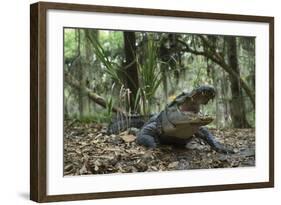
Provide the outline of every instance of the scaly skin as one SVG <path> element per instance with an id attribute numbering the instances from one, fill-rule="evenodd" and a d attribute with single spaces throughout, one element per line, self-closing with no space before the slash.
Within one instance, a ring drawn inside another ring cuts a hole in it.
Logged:
<path id="1" fill-rule="evenodd" d="M 233 153 L 232 151 L 224 148 L 224 146 L 219 143 L 205 126 L 213 121 L 211 117 L 202 115 L 200 112 L 200 106 L 209 103 L 207 102 L 215 97 L 215 91 L 213 87 L 209 86 L 201 86 L 188 93 L 189 92 L 184 92 L 179 95 L 170 103 L 165 108 L 165 109 L 158 114 L 153 116 L 144 124 L 144 120 L 143 117 L 134 117 L 130 119 L 131 121 L 128 127 L 128 122 L 124 123 L 121 121 L 113 122 L 109 127 L 109 133 L 117 133 L 129 127 L 134 127 L 141 128 L 137 135 L 137 142 L 142 145 L 150 148 L 154 148 L 159 144 L 169 144 L 183 147 L 194 137 L 200 138 L 210 145 L 215 151 L 222 153 Z"/>
<path id="2" fill-rule="evenodd" d="M 156 116 L 152 117 L 141 129 L 137 136 L 137 142 L 140 144 L 150 148 L 155 148 L 159 144 L 170 144 L 183 147 L 194 137 L 199 137 L 211 146 L 211 148 L 218 152 L 227 154 L 228 153 L 233 153 L 232 151 L 227 149 L 217 141 L 211 133 L 207 128 L 202 126 L 209 124 L 213 119 L 207 116 L 203 116 L 199 113 L 194 113 L 189 111 L 189 107 L 192 107 L 192 110 L 198 110 L 197 105 L 192 102 L 198 100 L 198 104 L 207 104 L 207 102 L 215 96 L 215 92 L 213 88 L 209 86 L 202 86 L 189 93 L 183 93 L 176 97 L 174 101 L 167 105 L 165 109 Z M 182 112 L 177 108 L 182 105 L 187 112 Z"/>

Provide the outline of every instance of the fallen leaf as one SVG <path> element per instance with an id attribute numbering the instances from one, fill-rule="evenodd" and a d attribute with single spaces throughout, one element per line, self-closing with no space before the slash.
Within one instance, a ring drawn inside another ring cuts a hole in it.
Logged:
<path id="1" fill-rule="evenodd" d="M 82 167 L 79 171 L 80 176 L 81 175 L 89 173 L 88 172 L 86 165 L 86 163 L 84 163 Z"/>
<path id="2" fill-rule="evenodd" d="M 64 169 L 67 173 L 68 172 L 72 170 L 73 169 L 73 165 L 71 164 L 69 164 L 65 166 Z"/>
<path id="3" fill-rule="evenodd" d="M 120 138 L 125 142 L 132 142 L 136 140 L 136 136 L 129 134 L 127 135 L 121 135 Z"/>
<path id="4" fill-rule="evenodd" d="M 176 168 L 178 166 L 179 162 L 177 161 L 173 162 L 168 165 L 168 168 L 173 169 L 171 168 Z"/>

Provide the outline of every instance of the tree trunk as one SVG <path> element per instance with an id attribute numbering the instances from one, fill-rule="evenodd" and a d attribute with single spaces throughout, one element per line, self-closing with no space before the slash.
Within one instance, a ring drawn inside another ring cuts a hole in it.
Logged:
<path id="1" fill-rule="evenodd" d="M 82 62 L 82 58 L 79 58 L 78 60 L 77 69 L 78 75 L 78 79 L 80 83 L 81 87 L 78 92 L 78 100 L 79 114 L 80 118 L 85 117 L 87 114 L 87 107 L 88 98 L 84 91 L 83 87 L 87 86 L 86 85 L 86 80 L 87 74 L 85 73 L 87 70 L 85 67 L 84 63 Z M 78 45 L 79 53 L 81 53 L 81 42 L 83 42 L 81 38 L 81 33 L 82 33 L 80 29 L 78 29 L 78 39 L 79 43 Z"/>
<path id="2" fill-rule="evenodd" d="M 165 99 L 165 104 L 169 103 L 168 102 L 168 74 L 167 72 L 169 68 L 168 62 L 170 57 L 169 55 L 169 51 L 166 47 L 165 45 L 166 41 L 162 41 L 160 45 L 159 53 L 159 57 L 160 59 L 163 63 L 160 64 L 160 68 L 162 79 L 163 91 Z"/>
<path id="3" fill-rule="evenodd" d="M 225 71 L 222 72 L 221 84 L 221 88 L 222 92 L 221 93 L 223 97 L 223 101 L 224 111 L 223 115 L 224 117 L 224 122 L 225 122 L 224 126 L 229 126 L 230 122 L 230 110 L 229 93 L 229 86 L 227 77 Z"/>
<path id="4" fill-rule="evenodd" d="M 135 33 L 133 32 L 127 31 L 123 33 L 124 40 L 125 58 L 125 77 L 127 85 L 125 86 L 131 91 L 130 98 L 130 102 L 128 102 L 128 106 L 130 107 L 132 112 L 134 108 L 136 97 L 137 92 L 139 87 L 138 78 L 138 73 L 136 59 L 136 40 Z"/>
<path id="5" fill-rule="evenodd" d="M 244 128 L 249 127 L 249 125 L 246 119 L 245 108 L 244 100 L 242 94 L 242 90 L 240 85 L 240 81 L 235 77 L 231 75 L 230 74 L 231 90 L 232 95 L 231 104 L 231 113 L 233 125 L 236 128 Z M 236 38 L 231 36 L 227 37 L 225 37 L 228 47 L 227 56 L 229 64 L 233 71 L 240 77 L 239 67 L 238 63 L 237 54 L 237 45 Z"/>
<path id="6" fill-rule="evenodd" d="M 218 82 L 217 77 L 218 73 L 216 72 L 215 67 L 212 62 L 209 62 L 208 58 L 207 61 L 207 70 L 210 70 L 212 81 L 213 79 L 213 85 L 216 89 L 216 96 L 215 100 L 216 108 L 216 113 L 215 111 L 216 115 L 215 122 L 217 130 L 220 126 L 221 118 L 221 113 L 219 103 L 221 94 L 220 96 L 220 93 L 218 87 Z"/>
<path id="7" fill-rule="evenodd" d="M 85 59 L 86 63 L 85 64 L 85 68 L 87 69 L 87 73 L 84 73 L 85 77 L 84 75 L 83 83 L 82 85 L 86 87 L 89 87 L 89 83 L 90 83 L 92 79 L 91 70 L 92 72 L 91 68 L 93 59 L 92 54 L 93 52 L 91 48 L 91 43 L 88 37 L 87 39 L 88 33 L 88 29 L 84 29 L 85 43 Z M 87 94 L 85 94 L 84 104 L 87 115 L 91 115 L 92 113 L 92 103 Z"/>
<path id="8" fill-rule="evenodd" d="M 63 102 L 64 100 L 63 104 L 64 108 L 64 119 L 68 119 L 69 118 L 68 103 L 67 104 L 68 100 L 68 96 L 67 98 L 65 88 L 64 86 L 64 92 L 63 93 L 64 97 Z"/>
<path id="9" fill-rule="evenodd" d="M 223 98 L 222 102 L 223 102 L 224 111 L 223 115 L 225 124 L 223 125 L 228 127 L 230 126 L 231 120 L 230 115 L 231 117 L 230 110 L 230 100 L 229 102 L 230 96 L 230 89 L 229 80 L 225 71 L 223 70 L 221 74 L 221 94 Z M 223 41 L 223 48 L 222 53 L 227 53 L 227 46 L 226 41 Z"/>

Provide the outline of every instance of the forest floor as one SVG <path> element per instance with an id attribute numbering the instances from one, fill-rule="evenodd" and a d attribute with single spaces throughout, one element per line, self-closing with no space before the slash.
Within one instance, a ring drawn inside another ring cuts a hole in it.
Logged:
<path id="1" fill-rule="evenodd" d="M 172 146 L 162 145 L 153 150 L 147 148 L 137 144 L 135 136 L 124 132 L 117 135 L 106 135 L 106 125 L 94 123 L 65 122 L 64 145 L 64 175 L 77 175 L 96 174 L 119 173 L 145 172 L 154 171 L 180 170 L 237 167 L 255 166 L 255 129 L 225 129 L 223 130 L 211 129 L 211 131 L 219 142 L 232 149 L 235 153 L 233 154 L 221 154 L 211 150 L 209 145 L 205 144 L 202 140 L 196 139 L 192 140 L 185 149 L 176 148 Z"/>

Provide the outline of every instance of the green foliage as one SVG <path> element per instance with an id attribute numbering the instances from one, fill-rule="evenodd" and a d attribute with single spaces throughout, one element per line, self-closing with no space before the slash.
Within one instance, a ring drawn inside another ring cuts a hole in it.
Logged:
<path id="1" fill-rule="evenodd" d="M 106 100 L 106 116 L 109 118 L 111 118 L 112 114 L 112 109 L 114 105 L 113 90 L 115 85 L 114 83 L 111 89 L 111 95 L 108 96 Z"/>
<path id="2" fill-rule="evenodd" d="M 105 72 L 110 75 L 112 79 L 116 82 L 121 83 L 118 73 L 121 70 L 119 65 L 118 64 L 111 61 L 110 62 L 109 56 L 105 51 L 101 44 L 100 44 L 99 40 L 96 35 L 90 35 L 92 34 L 88 31 L 87 30 L 86 36 L 89 40 L 91 43 L 91 44 L 93 47 L 96 57 L 101 61 L 105 68 Z"/>
<path id="3" fill-rule="evenodd" d="M 73 29 L 67 28 L 65 29 L 64 30 L 64 56 L 66 59 L 70 59 L 75 58 L 73 57 L 77 55 L 77 45 L 78 43 L 76 41 L 77 35 L 76 37 L 77 29 Z"/>
<path id="4" fill-rule="evenodd" d="M 148 114 L 150 111 L 150 106 L 157 90 L 162 80 L 161 75 L 161 73 L 158 67 L 158 63 L 157 54 L 158 51 L 156 43 L 153 37 L 153 34 L 148 35 L 148 36 L 146 45 L 145 45 L 143 53 L 144 53 L 144 61 L 142 64 L 138 59 L 138 55 L 137 58 L 138 69 L 140 81 L 142 86 L 138 89 L 136 102 L 140 103 L 140 105 L 142 108 L 143 114 Z M 137 107 L 136 103 L 134 107 Z"/>
<path id="5" fill-rule="evenodd" d="M 98 111 L 100 112 L 96 112 L 95 115 L 88 115 L 77 118 L 80 122 L 88 123 L 92 122 L 101 123 L 109 123 L 111 121 L 112 117 L 111 115 L 107 115 L 109 114 L 105 111 Z"/>
<path id="6" fill-rule="evenodd" d="M 106 54 L 111 57 L 114 58 L 118 57 L 123 54 L 123 47 L 124 43 L 123 36 L 123 32 L 117 31 L 100 31 L 99 34 L 99 39 L 100 45 L 102 45 Z M 112 59 L 113 61 L 115 60 L 113 59 Z"/>
<path id="7" fill-rule="evenodd" d="M 115 107 L 125 110 L 129 113 L 134 112 L 139 112 L 142 114 L 154 113 L 160 110 L 165 106 L 169 99 L 178 94 L 183 90 L 191 91 L 195 87 L 206 84 L 210 84 L 214 86 L 218 92 L 215 102 L 204 106 L 205 111 L 212 114 L 212 116 L 216 115 L 217 120 L 211 126 L 221 127 L 226 126 L 231 126 L 230 108 L 232 96 L 231 93 L 231 83 L 229 80 L 229 74 L 219 65 L 212 61 L 212 59 L 186 51 L 185 48 L 189 46 L 191 50 L 202 52 L 206 51 L 219 56 L 218 59 L 224 59 L 228 55 L 225 51 L 225 43 L 226 41 L 224 36 L 213 36 L 203 35 L 212 43 L 209 47 L 204 44 L 197 34 L 176 34 L 172 39 L 170 34 L 166 33 L 136 32 L 136 57 L 135 61 L 137 65 L 139 84 L 135 97 L 133 108 L 129 105 L 131 92 L 126 87 L 128 80 L 133 82 L 131 76 L 127 76 L 127 68 L 124 64 L 125 58 L 125 52 L 123 35 L 123 31 L 114 31 L 87 29 L 78 29 L 66 28 L 64 31 L 64 54 L 65 62 L 72 62 L 79 55 L 79 65 L 72 65 L 71 69 L 65 66 L 65 72 L 69 72 L 75 78 L 79 80 L 79 69 L 83 68 L 83 73 L 84 85 L 91 89 L 103 98 L 106 104 L 106 109 L 97 106 L 95 102 L 91 102 L 88 106 L 84 106 L 89 110 L 87 115 L 80 118 L 84 121 L 109 122 L 112 116 L 112 108 Z M 251 37 L 237 37 L 237 52 L 240 75 L 241 79 L 245 81 L 254 93 L 255 89 L 255 39 Z M 68 84 L 64 87 L 65 99 L 65 104 L 69 117 L 80 116 L 78 107 L 79 95 L 79 91 Z M 247 120 L 253 127 L 255 124 L 255 112 L 247 94 L 243 91 Z M 185 46 L 178 43 L 177 39 L 185 43 Z M 164 46 L 164 54 L 162 49 Z"/>

